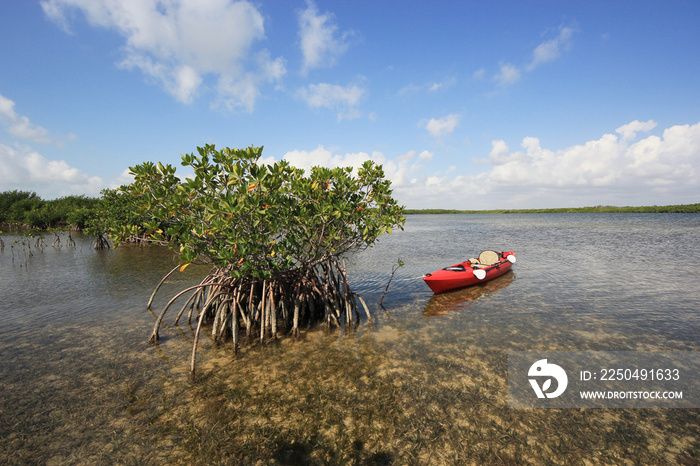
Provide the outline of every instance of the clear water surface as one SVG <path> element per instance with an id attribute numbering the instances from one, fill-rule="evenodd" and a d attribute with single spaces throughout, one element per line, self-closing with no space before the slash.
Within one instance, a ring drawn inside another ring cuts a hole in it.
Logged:
<path id="1" fill-rule="evenodd" d="M 529 350 L 700 350 L 700 216 L 693 214 L 513 214 L 505 215 L 410 215 L 404 230 L 382 238 L 375 246 L 346 258 L 353 289 L 365 298 L 374 316 L 373 325 L 363 322 L 359 335 L 381 343 L 390 364 L 408 361 L 417 368 L 440 354 L 459 359 L 467 354 Z M 173 446 L 149 442 L 163 419 L 133 410 L 134 397 L 169 400 L 187 396 L 186 378 L 192 331 L 187 325 L 165 328 L 159 346 L 146 344 L 155 317 L 144 308 L 156 283 L 177 264 L 177 257 L 163 248 L 124 247 L 109 251 L 93 251 L 89 239 L 76 238 L 76 247 L 51 247 L 51 236 L 45 237 L 43 251 L 36 239 L 2 234 L 5 246 L 0 253 L 0 355 L 0 463 L 129 463 L 166 461 Z M 512 271 L 487 284 L 435 296 L 419 277 L 437 269 L 477 255 L 483 249 L 514 250 L 518 259 Z M 191 267 L 171 278 L 153 306 L 157 312 L 173 293 L 201 279 L 206 269 Z M 398 258 L 406 264 L 397 271 L 380 309 L 378 303 Z M 219 351 L 205 338 L 200 359 L 205 360 Z M 486 370 L 501 374 L 505 365 L 501 357 Z M 289 354 L 305 351 L 303 340 Z M 163 386 L 173 390 L 166 397 Z"/>

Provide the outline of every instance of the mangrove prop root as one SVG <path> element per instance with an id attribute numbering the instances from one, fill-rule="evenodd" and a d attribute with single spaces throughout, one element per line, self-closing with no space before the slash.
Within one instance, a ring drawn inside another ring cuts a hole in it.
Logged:
<path id="1" fill-rule="evenodd" d="M 362 297 L 356 294 L 354 294 L 360 301 L 366 313 L 368 319 L 371 323 L 372 319 L 369 310 L 365 302 Z"/>
<path id="2" fill-rule="evenodd" d="M 170 272 L 163 277 L 152 293 L 149 300 L 147 304 L 147 308 L 150 309 L 154 299 L 157 293 L 160 288 L 169 277 L 180 268 L 179 264 L 178 266 L 174 267 Z"/>
<path id="3" fill-rule="evenodd" d="M 181 296 L 194 289 L 205 287 L 211 285 L 203 285 L 199 284 L 188 288 L 180 292 L 173 297 L 166 305 L 161 312 L 156 320 L 152 334 L 148 341 L 151 343 L 157 343 L 159 338 L 158 331 L 166 312 L 173 303 Z M 205 305 L 205 309 L 208 307 Z"/>
<path id="4" fill-rule="evenodd" d="M 186 288 L 175 294 L 166 304 L 156 318 L 149 342 L 158 343 L 160 328 L 168 311 L 178 299 L 188 295 L 175 319 L 176 326 L 185 310 L 189 310 L 187 322 L 191 322 L 192 314 L 197 313 L 197 327 L 194 333 L 191 364 L 191 376 L 194 381 L 196 357 L 200 334 L 204 325 L 211 325 L 212 340 L 218 343 L 231 338 L 235 352 L 239 351 L 241 333 L 245 328 L 248 343 L 257 339 L 262 344 L 277 337 L 280 329 L 297 337 L 301 328 L 319 323 L 348 330 L 360 323 L 359 305 L 363 308 L 368 321 L 373 321 L 365 301 L 351 289 L 343 264 L 336 257 L 312 266 L 302 267 L 277 273 L 264 280 L 247 277 L 235 277 L 230 266 L 214 267 L 200 283 Z M 174 267 L 160 282 L 149 299 L 148 308 L 152 305 L 155 296 L 163 284 L 179 267 Z"/>
<path id="5" fill-rule="evenodd" d="M 198 296 L 198 291 L 194 291 L 196 292 L 193 292 L 185 303 L 182 307 L 175 320 L 174 325 L 178 325 L 180 319 L 185 310 L 188 309 L 188 305 L 190 308 L 194 306 L 194 302 L 195 300 Z"/>
<path id="6" fill-rule="evenodd" d="M 109 239 L 107 235 L 103 233 L 99 233 L 96 237 L 93 246 L 95 250 L 109 250 L 111 247 Z"/>
<path id="7" fill-rule="evenodd" d="M 196 352 L 199 340 L 199 336 L 202 324 L 205 315 L 206 314 L 202 313 L 199 318 L 197 328 L 195 332 L 193 345 L 193 349 L 191 359 L 191 366 L 190 373 L 192 382 L 196 381 L 195 380 L 195 374 Z"/>

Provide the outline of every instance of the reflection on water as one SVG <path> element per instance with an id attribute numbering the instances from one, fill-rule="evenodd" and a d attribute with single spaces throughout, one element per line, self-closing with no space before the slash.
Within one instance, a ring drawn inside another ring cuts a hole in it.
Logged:
<path id="1" fill-rule="evenodd" d="M 487 294 L 495 292 L 509 285 L 515 278 L 515 274 L 512 269 L 503 275 L 485 283 L 461 289 L 433 295 L 428 302 L 423 310 L 423 315 L 427 317 L 444 315 L 449 312 L 461 310 L 465 309 L 474 301 Z"/>
<path id="2" fill-rule="evenodd" d="M 228 345 L 217 347 L 204 337 L 201 365 L 211 371 L 195 388 L 185 383 L 192 331 L 186 324 L 164 329 L 160 346 L 146 345 L 154 318 L 143 308 L 155 284 L 178 262 L 171 252 L 158 248 L 126 248 L 96 253 L 87 240 L 76 238 L 77 248 L 35 250 L 26 260 L 20 238 L 3 235 L 6 247 L 0 253 L 0 352 L 4 360 L 0 368 L 0 463 L 120 463 L 211 462 L 262 458 L 264 462 L 395 462 L 399 463 L 502 462 L 530 463 L 579 461 L 615 463 L 643 459 L 651 463 L 689 461 L 700 453 L 698 410 L 572 410 L 519 412 L 506 407 L 508 351 L 551 350 L 697 350 L 700 327 L 699 216 L 679 214 L 528 215 L 409 216 L 405 231 L 381 239 L 376 246 L 347 259 L 351 284 L 366 300 L 375 318 L 354 334 L 310 330 L 299 341 L 281 340 L 262 348 L 247 348 L 237 360 Z M 515 250 L 518 260 L 511 272 L 483 285 L 434 296 L 420 278 L 425 273 L 473 256 L 485 249 Z M 169 279 L 153 307 L 156 311 L 178 290 L 201 279 L 205 270 L 191 267 Z M 397 272 L 380 309 L 378 303 L 397 259 L 406 263 Z"/>

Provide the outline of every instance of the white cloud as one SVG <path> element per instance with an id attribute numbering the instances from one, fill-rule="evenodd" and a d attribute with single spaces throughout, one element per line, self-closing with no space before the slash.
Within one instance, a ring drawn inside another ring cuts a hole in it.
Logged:
<path id="1" fill-rule="evenodd" d="M 255 78 L 251 76 L 243 76 L 238 78 L 234 78 L 230 76 L 223 76 L 218 80 L 217 88 L 219 92 L 219 96 L 212 104 L 212 108 L 221 108 L 232 111 L 239 107 L 245 109 L 251 113 L 256 101 L 260 94 Z"/>
<path id="2" fill-rule="evenodd" d="M 410 151 L 393 159 L 387 160 L 383 165 L 386 177 L 392 182 L 392 188 L 396 190 L 406 189 L 410 189 L 421 180 L 425 180 L 425 174 L 420 170 L 423 165 L 414 163 L 415 151 Z"/>
<path id="3" fill-rule="evenodd" d="M 422 183 L 428 182 L 425 173 L 425 167 L 432 159 L 434 155 L 428 151 L 424 151 L 417 155 L 415 151 L 410 151 L 389 160 L 382 152 L 374 152 L 370 155 L 364 152 L 337 154 L 321 145 L 315 149 L 311 151 L 301 150 L 295 150 L 286 153 L 282 158 L 293 166 L 304 169 L 308 173 L 313 166 L 321 166 L 330 168 L 347 167 L 360 168 L 365 161 L 370 160 L 382 166 L 386 177 L 392 182 L 392 189 L 399 190 L 407 190 L 411 192 Z"/>
<path id="4" fill-rule="evenodd" d="M 657 126 L 657 123 L 652 120 L 645 122 L 641 122 L 637 120 L 620 127 L 615 130 L 618 133 L 622 135 L 622 140 L 625 141 L 633 140 L 636 136 L 637 132 L 648 132 Z"/>
<path id="5" fill-rule="evenodd" d="M 129 168 L 125 168 L 116 178 L 114 178 L 110 184 L 110 189 L 114 189 L 118 188 L 123 185 L 131 184 L 134 180 L 134 176 Z M 178 172 L 177 176 L 183 179 L 187 177 Z"/>
<path id="6" fill-rule="evenodd" d="M 313 166 L 320 166 L 329 168 L 348 167 L 358 168 L 366 161 L 372 159 L 384 160 L 380 154 L 376 153 L 371 157 L 366 153 L 362 152 L 358 153 L 348 153 L 344 155 L 338 155 L 327 149 L 323 145 L 319 145 L 317 148 L 311 151 L 299 150 L 288 151 L 282 158 L 293 166 L 303 169 L 308 173 Z"/>
<path id="7" fill-rule="evenodd" d="M 530 72 L 536 68 L 544 64 L 555 60 L 559 58 L 563 51 L 568 51 L 571 47 L 571 41 L 574 31 L 573 27 L 560 27 L 558 36 L 553 39 L 542 42 L 533 50 L 531 61 L 522 67 L 509 63 L 500 63 L 499 72 L 494 75 L 494 80 L 502 86 L 508 86 L 516 83 L 521 79 L 523 71 Z M 474 73 L 474 77 L 478 79 L 484 75 L 483 68 Z"/>
<path id="8" fill-rule="evenodd" d="M 432 118 L 421 123 L 433 137 L 440 138 L 451 134 L 455 129 L 461 119 L 461 115 L 457 114 L 451 114 L 438 119 Z"/>
<path id="9" fill-rule="evenodd" d="M 554 207 L 605 205 L 658 205 L 696 202 L 700 186 L 700 173 L 696 167 L 700 167 L 700 124 L 673 126 L 663 131 L 662 136 L 650 135 L 640 138 L 636 134 L 652 130 L 657 123 L 634 121 L 617 129 L 617 134 L 605 134 L 597 139 L 556 151 L 542 147 L 538 137 L 523 137 L 520 150 L 511 152 L 504 140 L 493 140 L 489 156 L 480 161 L 490 164 L 489 169 L 477 174 L 459 174 L 458 170 L 434 171 L 430 174 L 430 165 L 426 164 L 420 169 L 428 175 L 412 177 L 409 183 L 402 177 L 394 192 L 401 202 L 411 207 L 455 208 L 470 209 Z"/>
<path id="10" fill-rule="evenodd" d="M 99 195 L 100 190 L 104 188 L 104 184 L 101 178 L 88 175 L 81 170 L 71 166 L 63 160 L 49 160 L 30 148 L 26 147 L 13 148 L 0 143 L 0 183 L 4 189 L 15 189 L 37 191 L 41 197 L 58 197 L 73 194 L 85 194 L 93 196 Z"/>
<path id="11" fill-rule="evenodd" d="M 62 145 L 65 138 L 55 138 L 50 135 L 48 130 L 38 125 L 31 123 L 28 117 L 17 114 L 14 109 L 15 102 L 7 98 L 0 94 L 0 121 L 7 129 L 8 133 L 15 137 L 20 139 L 37 143 Z M 68 139 L 74 138 L 74 135 L 69 135 Z"/>
<path id="12" fill-rule="evenodd" d="M 273 60 L 265 50 L 253 53 L 253 44 L 265 38 L 263 17 L 253 4 L 245 0 L 233 2 L 225 0 L 187 0 L 173 1 L 145 0 L 126 2 L 103 0 L 46 0 L 41 3 L 46 16 L 68 32 L 73 13 L 81 11 L 91 26 L 115 31 L 126 40 L 122 50 L 124 55 L 118 66 L 127 69 L 138 69 L 159 84 L 179 101 L 189 105 L 197 96 L 207 76 L 211 74 L 217 81 L 217 101 L 227 108 L 242 108 L 251 112 L 262 83 L 278 80 L 285 73 L 284 62 L 281 58 Z"/>
<path id="13" fill-rule="evenodd" d="M 457 79 L 454 77 L 449 77 L 444 80 L 439 82 L 434 82 L 428 85 L 428 90 L 431 92 L 436 92 L 442 90 L 448 89 L 452 87 L 457 83 Z"/>
<path id="14" fill-rule="evenodd" d="M 618 134 L 604 134 L 599 138 L 563 149 L 555 150 L 543 147 L 538 137 L 524 137 L 519 150 L 511 151 L 504 140 L 494 140 L 489 154 L 480 161 L 488 163 L 488 168 L 479 173 L 465 173 L 454 165 L 442 170 L 431 168 L 443 162 L 437 153 L 411 151 L 392 157 L 379 152 L 338 154 L 322 145 L 311 151 L 297 150 L 288 152 L 283 158 L 292 164 L 308 171 L 314 165 L 332 167 L 359 166 L 368 159 L 382 165 L 398 201 L 411 208 L 495 209 L 504 208 L 575 207 L 602 205 L 659 205 L 697 202 L 700 184 L 700 148 L 700 124 L 671 126 L 660 135 L 631 136 L 632 128 L 636 133 L 649 132 L 655 125 L 651 122 L 632 122 L 619 128 Z"/>
<path id="15" fill-rule="evenodd" d="M 432 152 L 426 151 L 424 151 L 419 154 L 419 159 L 420 159 L 427 162 L 433 159 L 434 155 Z"/>
<path id="16" fill-rule="evenodd" d="M 306 74 L 311 69 L 321 67 L 328 67 L 335 64 L 338 57 L 346 51 L 349 45 L 349 40 L 353 33 L 348 31 L 338 35 L 338 28 L 334 21 L 333 15 L 329 13 L 323 14 L 319 13 L 313 1 L 307 0 L 307 7 L 299 14 L 299 33 L 303 58 L 302 73 Z"/>
<path id="17" fill-rule="evenodd" d="M 505 141 L 501 140 L 492 140 L 492 149 L 489 155 L 489 161 L 494 165 L 499 165 L 506 162 L 508 157 L 509 149 Z"/>
<path id="18" fill-rule="evenodd" d="M 563 50 L 568 50 L 571 44 L 571 40 L 574 30 L 570 27 L 561 27 L 559 34 L 556 38 L 543 42 L 537 46 L 533 52 L 533 57 L 531 61 L 526 67 L 527 71 L 531 71 L 535 68 L 543 64 L 554 60 L 560 57 Z"/>
<path id="19" fill-rule="evenodd" d="M 521 71 L 516 66 L 511 64 L 505 63 L 506 64 L 501 64 L 499 73 L 493 78 L 501 85 L 510 85 L 515 83 L 519 81 L 521 76 Z"/>
<path id="20" fill-rule="evenodd" d="M 354 85 L 345 87 L 326 83 L 321 83 L 317 84 L 312 84 L 305 88 L 302 88 L 297 91 L 297 97 L 301 99 L 311 108 L 326 108 L 339 110 L 338 119 L 350 119 L 358 117 L 359 113 L 357 107 L 366 94 L 366 89 Z"/>
<path id="21" fill-rule="evenodd" d="M 75 139 L 75 135 L 61 136 L 54 136 L 46 129 L 30 122 L 28 117 L 16 114 L 15 102 L 0 94 L 0 122 L 15 139 L 14 147 L 0 143 L 0 189 L 5 190 L 19 189 L 35 191 L 44 197 L 57 197 L 70 194 L 80 194 L 97 195 L 104 186 L 100 177 L 91 177 L 79 169 L 71 166 L 63 160 L 49 160 L 30 147 L 18 142 L 20 140 L 44 144 L 50 144 L 61 147 L 65 141 Z"/>

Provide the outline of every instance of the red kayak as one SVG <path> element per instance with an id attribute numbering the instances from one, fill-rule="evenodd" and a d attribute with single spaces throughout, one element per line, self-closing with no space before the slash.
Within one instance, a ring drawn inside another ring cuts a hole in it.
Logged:
<path id="1" fill-rule="evenodd" d="M 510 270 L 516 259 L 513 251 L 500 252 L 492 251 L 484 251 L 476 258 L 447 267 L 425 275 L 423 279 L 434 293 L 440 293 L 451 290 L 486 282 L 503 274 Z"/>

